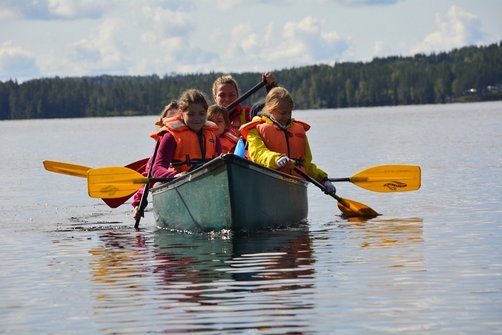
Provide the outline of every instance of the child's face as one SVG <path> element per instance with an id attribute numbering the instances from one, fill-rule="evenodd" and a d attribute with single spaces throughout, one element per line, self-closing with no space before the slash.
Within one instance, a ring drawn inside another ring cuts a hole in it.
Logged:
<path id="1" fill-rule="evenodd" d="M 203 105 L 199 104 L 193 104 L 189 106 L 188 110 L 182 113 L 182 117 L 185 124 L 193 131 L 198 132 L 202 128 L 206 121 L 207 112 Z"/>
<path id="2" fill-rule="evenodd" d="M 292 111 L 291 107 L 286 103 L 282 102 L 281 101 L 278 105 L 272 108 L 268 111 L 273 117 L 276 121 L 278 121 L 281 125 L 286 126 L 290 119 L 291 119 Z"/>
<path id="3" fill-rule="evenodd" d="M 218 136 L 224 133 L 226 126 L 226 124 L 223 115 L 219 114 L 217 115 L 216 115 L 210 120 L 213 122 L 218 126 L 218 130 L 216 132 Z"/>
<path id="4" fill-rule="evenodd" d="M 236 88 L 231 84 L 224 84 L 219 86 L 214 97 L 214 99 L 217 105 L 221 106 L 226 107 L 236 100 L 238 96 L 238 94 Z"/>

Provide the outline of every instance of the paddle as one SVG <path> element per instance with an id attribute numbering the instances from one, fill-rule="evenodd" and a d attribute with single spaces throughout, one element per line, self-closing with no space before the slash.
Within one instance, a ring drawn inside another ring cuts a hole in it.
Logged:
<path id="1" fill-rule="evenodd" d="M 134 193 L 130 194 L 120 198 L 115 199 L 105 198 L 103 200 L 109 207 L 114 208 L 118 207 L 126 202 L 130 197 L 134 195 Z M 143 159 L 132 163 L 125 166 L 126 167 L 134 170 L 140 173 L 142 173 L 146 170 L 146 166 L 148 161 L 148 157 Z"/>
<path id="2" fill-rule="evenodd" d="M 86 178 L 87 177 L 87 173 L 91 168 L 90 167 L 56 161 L 44 160 L 43 163 L 45 169 L 51 172 Z M 117 208 L 128 200 L 134 193 L 134 192 L 119 198 L 112 198 L 114 199 L 106 198 L 101 199 L 110 207 L 113 208 Z M 134 170 L 140 173 L 144 172 L 148 158 L 145 158 L 138 161 L 126 165 L 126 167 Z"/>
<path id="3" fill-rule="evenodd" d="M 176 178 L 151 178 L 145 177 L 140 173 L 126 167 L 104 167 L 100 168 L 90 169 L 87 174 L 88 188 L 88 193 L 90 197 L 97 198 L 119 198 L 135 192 L 145 184 L 153 182 L 166 182 L 174 180 Z"/>
<path id="4" fill-rule="evenodd" d="M 294 167 L 294 171 L 319 188 L 325 193 L 330 195 L 338 201 L 338 207 L 346 217 L 375 217 L 381 215 L 369 207 L 361 203 L 346 198 L 342 198 L 332 193 L 328 193 L 326 187 L 310 176 L 301 170 L 297 167 Z"/>
<path id="5" fill-rule="evenodd" d="M 139 229 L 139 223 L 141 219 L 144 215 L 144 210 L 147 204 L 147 200 L 149 189 L 149 185 L 150 184 L 146 183 L 143 189 L 143 193 L 140 202 L 137 215 L 135 222 L 135 229 Z M 160 144 L 160 140 L 157 140 L 151 160 L 147 175 L 147 178 L 151 178 L 153 166 L 156 158 L 158 148 Z"/>
<path id="6" fill-rule="evenodd" d="M 411 191 L 419 189 L 421 185 L 421 170 L 419 166 L 409 165 L 381 165 L 377 166 L 371 167 L 357 173 L 350 177 L 344 178 L 329 178 L 330 181 L 335 182 L 350 182 L 362 188 L 377 192 L 400 192 Z"/>
<path id="7" fill-rule="evenodd" d="M 250 89 L 245 93 L 233 102 L 226 107 L 226 108 L 229 112 L 242 102 L 261 88 L 265 86 L 267 81 L 263 80 L 257 84 Z"/>
<path id="8" fill-rule="evenodd" d="M 86 178 L 87 174 L 87 171 L 91 169 L 90 167 L 72 164 L 61 162 L 46 160 L 44 160 L 43 163 L 45 169 L 52 172 L 69 175 L 73 176 Z"/>

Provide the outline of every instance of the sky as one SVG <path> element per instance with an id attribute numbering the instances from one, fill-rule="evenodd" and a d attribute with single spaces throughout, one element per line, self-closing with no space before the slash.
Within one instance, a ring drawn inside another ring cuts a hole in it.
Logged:
<path id="1" fill-rule="evenodd" d="M 160 75 L 218 72 L 261 72 L 317 64 L 334 64 L 338 62 L 371 61 L 374 57 L 407 56 L 419 53 L 431 54 L 471 45 L 488 45 L 502 41 L 502 0 L 259 0 L 4 0 L 0 0 L 0 81 L 16 80 L 20 82 L 35 78 L 112 75 Z"/>

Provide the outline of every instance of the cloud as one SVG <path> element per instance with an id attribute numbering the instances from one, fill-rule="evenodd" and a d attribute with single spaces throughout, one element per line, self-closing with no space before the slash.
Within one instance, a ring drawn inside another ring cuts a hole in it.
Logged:
<path id="1" fill-rule="evenodd" d="M 284 25 L 281 37 L 282 41 L 279 46 L 267 52 L 269 60 L 282 63 L 301 64 L 332 62 L 341 57 L 348 48 L 348 42 L 339 36 L 336 31 L 327 31 L 323 28 L 324 24 L 324 20 L 309 16 L 297 22 L 288 22 Z"/>
<path id="2" fill-rule="evenodd" d="M 198 47 L 190 45 L 187 40 L 179 37 L 164 39 L 160 45 L 163 51 L 161 54 L 166 63 L 175 62 L 188 69 L 190 65 L 198 65 L 194 67 L 199 71 L 202 70 L 200 65 L 209 63 L 217 57 L 214 53 L 206 51 Z"/>
<path id="3" fill-rule="evenodd" d="M 16 11 L 15 9 L 8 7 L 2 6 L 0 3 L 0 19 L 3 20 L 12 20 L 16 19 L 19 15 Z"/>
<path id="4" fill-rule="evenodd" d="M 122 70 L 127 67 L 127 62 L 124 56 L 127 48 L 121 42 L 120 36 L 123 30 L 119 21 L 114 19 L 110 19 L 103 22 L 98 28 L 97 32 L 92 34 L 92 37 L 82 39 L 72 44 L 68 52 L 67 65 L 71 68 L 69 71 L 75 74 L 80 75 L 90 73 L 98 74 L 105 73 L 114 73 Z"/>
<path id="5" fill-rule="evenodd" d="M 413 36 L 408 22 L 409 33 L 395 26 L 386 37 L 389 28 L 382 31 L 370 21 L 374 18 L 374 6 L 392 6 L 404 0 L 312 0 L 316 6 L 300 4 L 295 0 L 258 1 L 227 0 L 208 1 L 166 0 L 0 0 L 0 21 L 8 33 L 0 41 L 2 53 L 0 58 L 1 74 L 20 76 L 32 72 L 35 78 L 39 72 L 44 76 L 98 75 L 103 73 L 132 75 L 219 71 L 227 72 L 260 71 L 354 59 L 358 60 L 394 54 L 411 53 L 412 39 L 417 43 L 412 52 L 425 52 L 450 49 L 480 42 L 483 35 L 479 18 L 457 6 L 452 6 L 446 13 L 436 14 L 436 24 L 429 28 L 429 35 Z M 359 13 L 347 21 L 351 25 L 342 36 L 344 20 L 339 17 L 353 11 Z M 368 34 L 367 26 L 373 27 L 372 34 Z M 303 15 L 308 8 L 310 16 Z M 231 11 L 222 16 L 221 11 Z M 352 8 L 339 8 L 343 5 Z M 399 40 L 394 43 L 390 38 Z"/>
<path id="6" fill-rule="evenodd" d="M 144 23 L 150 28 L 150 32 L 158 36 L 158 39 L 162 39 L 166 37 L 179 36 L 186 35 L 192 31 L 193 31 L 194 27 L 190 13 L 185 11 L 159 7 L 153 7 L 149 5 L 145 5 L 142 9 L 142 14 L 145 21 Z"/>
<path id="7" fill-rule="evenodd" d="M 348 6 L 374 6 L 389 5 L 393 5 L 403 0 L 335 0 L 335 2 Z"/>
<path id="8" fill-rule="evenodd" d="M 113 9 L 116 4 L 115 0 L 108 1 L 92 0 L 40 0 L 36 1 L 30 0 L 5 0 L 0 5 L 0 18 L 7 18 L 11 19 L 18 18 L 36 19 L 43 20 L 51 20 L 64 19 L 68 20 L 84 18 L 97 18 L 101 17 L 107 12 Z"/>
<path id="9" fill-rule="evenodd" d="M 446 18 L 436 13 L 436 20 L 437 30 L 428 35 L 417 45 L 412 49 L 412 53 L 426 53 L 441 50 L 448 50 L 454 48 L 480 43 L 482 41 L 484 34 L 481 27 L 481 22 L 478 17 L 470 13 L 458 6 L 454 5 L 449 8 Z"/>
<path id="10" fill-rule="evenodd" d="M 219 10 L 224 11 L 229 11 L 241 5 L 241 0 L 217 0 L 216 2 L 216 6 Z"/>
<path id="11" fill-rule="evenodd" d="M 222 51 L 212 59 L 211 63 L 207 65 L 207 70 L 228 72 L 233 71 L 237 72 L 246 71 L 263 71 L 310 64 L 331 63 L 340 58 L 349 48 L 347 40 L 341 38 L 337 32 L 325 29 L 326 21 L 309 16 L 297 21 L 286 22 L 279 30 L 274 22 L 269 22 L 264 28 L 247 23 L 238 24 L 231 29 L 229 33 L 220 31 L 215 32 L 220 40 L 228 40 L 227 44 L 222 47 Z M 213 40 L 214 36 L 209 38 Z"/>
<path id="12" fill-rule="evenodd" d="M 384 45 L 383 41 L 379 40 L 377 40 L 373 42 L 373 46 L 372 53 L 373 56 L 377 56 L 383 54 L 384 52 Z"/>
<path id="13" fill-rule="evenodd" d="M 253 58 L 258 56 L 260 50 L 265 43 L 261 43 L 257 34 L 252 26 L 248 24 L 239 24 L 232 28 L 230 34 L 230 41 L 228 51 L 226 54 L 227 57 L 232 59 L 243 59 L 243 57 Z"/>
<path id="14" fill-rule="evenodd" d="M 10 41 L 0 46 L 0 81 L 8 80 L 12 78 L 16 78 L 21 80 L 25 78 L 31 78 L 39 76 L 39 71 L 34 57 L 27 51 L 19 47 L 14 46 Z"/>
<path id="15" fill-rule="evenodd" d="M 216 61 L 217 57 L 216 53 L 205 50 L 193 44 L 191 36 L 194 32 L 195 26 L 190 6 L 174 6 L 166 7 L 160 4 L 155 4 L 153 6 L 147 1 L 141 10 L 141 14 L 139 18 L 140 24 L 144 28 L 140 38 L 145 47 L 153 52 L 146 56 L 147 60 L 143 59 L 133 65 L 133 71 L 146 72 L 153 72 L 161 74 L 169 72 L 174 72 L 174 64 L 176 67 L 176 72 L 198 72 L 207 71 L 208 64 Z"/>

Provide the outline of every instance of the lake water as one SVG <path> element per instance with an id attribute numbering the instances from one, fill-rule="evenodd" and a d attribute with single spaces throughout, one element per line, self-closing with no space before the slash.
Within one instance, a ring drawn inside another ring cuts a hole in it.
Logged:
<path id="1" fill-rule="evenodd" d="M 154 116 L 143 117 L 10 121 L 0 122 L 0 143 L 2 191 L 0 195 L 1 220 L 0 249 L 0 334 L 136 334 L 159 333 L 248 334 L 502 334 L 502 102 L 483 103 L 325 110 L 294 111 L 294 116 L 311 124 L 309 135 L 315 162 L 333 177 L 348 177 L 363 169 L 379 164 L 416 164 L 422 167 L 422 188 L 418 191 L 403 193 L 373 193 L 349 183 L 337 183 L 338 195 L 366 204 L 384 215 L 367 221 L 349 221 L 340 217 L 336 201 L 313 186 L 309 186 L 309 222 L 306 228 L 231 237 L 181 234 L 157 230 L 151 210 L 146 213 L 139 231 L 134 231 L 130 203 L 113 210 L 99 200 L 88 198 L 85 179 L 47 172 L 42 167 L 42 160 L 53 160 L 94 167 L 125 165 L 150 155 L 154 143 L 145 135 L 153 129 Z"/>

